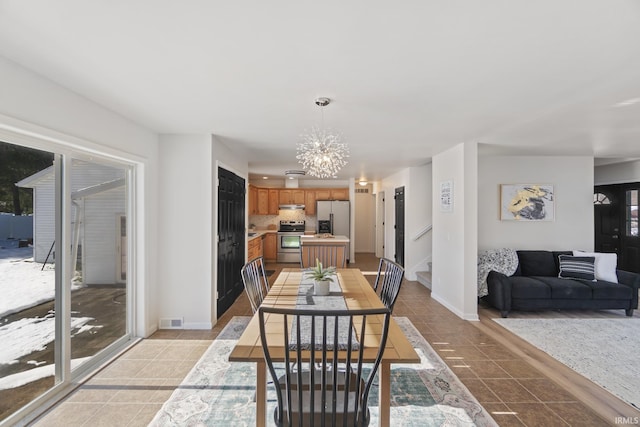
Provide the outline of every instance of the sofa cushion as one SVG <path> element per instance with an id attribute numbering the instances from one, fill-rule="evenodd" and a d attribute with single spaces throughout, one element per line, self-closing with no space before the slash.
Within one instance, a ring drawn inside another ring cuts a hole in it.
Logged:
<path id="1" fill-rule="evenodd" d="M 564 255 L 559 255 L 559 272 L 558 277 L 565 279 L 582 279 L 591 281 L 595 281 L 595 257 Z"/>
<path id="2" fill-rule="evenodd" d="M 511 296 L 515 299 L 547 299 L 551 298 L 551 290 L 548 285 L 534 278 L 523 276 L 513 276 L 508 279 L 511 283 Z"/>
<path id="3" fill-rule="evenodd" d="M 633 288 L 629 286 L 619 285 L 621 284 L 600 280 L 588 284 L 592 289 L 593 299 L 624 299 L 631 300 L 633 296 Z"/>
<path id="4" fill-rule="evenodd" d="M 553 256 L 557 271 L 559 271 L 559 255 L 576 255 L 572 252 L 574 251 L 552 251 Z"/>
<path id="5" fill-rule="evenodd" d="M 521 276 L 550 276 L 557 277 L 558 273 L 553 255 L 553 253 L 549 251 L 529 250 L 520 250 L 522 251 L 517 251 L 519 260 L 520 272 Z"/>
<path id="6" fill-rule="evenodd" d="M 598 280 L 602 280 L 614 283 L 618 283 L 618 280 L 616 272 L 617 264 L 617 253 L 611 253 L 587 252 L 577 251 L 573 251 L 573 255 L 578 256 L 591 256 L 595 257 L 595 278 Z"/>
<path id="7" fill-rule="evenodd" d="M 592 299 L 593 296 L 592 287 L 588 286 L 587 283 L 596 283 L 582 280 L 566 279 L 555 277 L 543 277 L 539 276 L 534 278 L 543 283 L 550 288 L 551 298 L 554 299 Z"/>

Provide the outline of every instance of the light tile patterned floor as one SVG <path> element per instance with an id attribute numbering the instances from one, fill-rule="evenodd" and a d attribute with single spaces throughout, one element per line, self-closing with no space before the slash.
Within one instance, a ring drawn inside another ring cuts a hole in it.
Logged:
<path id="1" fill-rule="evenodd" d="M 613 424 L 613 420 L 604 420 L 562 388 L 482 332 L 472 323 L 460 319 L 430 297 L 430 291 L 417 282 L 405 281 L 394 309 L 394 315 L 408 317 L 480 402 L 501 426 L 600 426 Z M 36 426 L 146 426 L 228 321 L 235 315 L 251 315 L 251 310 L 244 293 L 220 320 L 214 329 L 207 331 L 163 330 L 142 341 L 104 369 L 38 421 Z M 351 266 L 375 273 L 377 269 L 377 259 L 370 255 L 358 254 L 357 263 Z M 279 270 L 293 265 L 273 264 L 267 268 Z"/>

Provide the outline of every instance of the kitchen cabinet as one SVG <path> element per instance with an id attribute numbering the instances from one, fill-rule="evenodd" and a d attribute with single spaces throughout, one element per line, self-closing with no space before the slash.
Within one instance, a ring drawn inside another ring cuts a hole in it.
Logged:
<path id="1" fill-rule="evenodd" d="M 305 191 L 302 189 L 297 190 L 281 189 L 279 192 L 279 204 L 305 204 Z"/>
<path id="2" fill-rule="evenodd" d="M 248 241 L 248 252 L 247 256 L 249 261 L 255 258 L 263 255 L 262 238 L 260 237 L 256 237 Z"/>
<path id="3" fill-rule="evenodd" d="M 258 211 L 258 188 L 251 185 L 249 187 L 249 200 L 248 205 L 249 215 L 256 215 Z"/>
<path id="4" fill-rule="evenodd" d="M 264 237 L 263 248 L 264 259 L 268 261 L 276 261 L 277 255 L 277 233 L 267 233 L 262 237 Z"/>
<path id="5" fill-rule="evenodd" d="M 348 188 L 334 188 L 332 189 L 320 189 L 315 191 L 316 200 L 349 200 L 349 192 Z"/>
<path id="6" fill-rule="evenodd" d="M 349 192 L 347 188 L 336 188 L 330 190 L 331 198 L 331 200 L 349 200 Z"/>
<path id="7" fill-rule="evenodd" d="M 305 193 L 305 214 L 308 215 L 315 215 L 316 213 L 316 191 L 314 190 L 306 190 Z"/>
<path id="8" fill-rule="evenodd" d="M 268 192 L 268 214 L 271 215 L 278 215 L 279 213 L 279 190 L 275 189 L 269 189 Z"/>
<path id="9" fill-rule="evenodd" d="M 269 190 L 265 188 L 257 188 L 257 215 L 265 215 L 269 214 Z"/>

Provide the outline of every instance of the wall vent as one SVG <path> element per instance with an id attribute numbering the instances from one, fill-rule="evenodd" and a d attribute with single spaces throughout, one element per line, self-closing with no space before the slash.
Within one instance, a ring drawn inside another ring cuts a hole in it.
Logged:
<path id="1" fill-rule="evenodd" d="M 183 318 L 176 318 L 170 319 L 166 318 L 164 319 L 160 319 L 160 329 L 183 329 Z"/>
<path id="2" fill-rule="evenodd" d="M 355 191 L 355 193 L 369 193 L 369 189 L 367 188 L 356 188 Z"/>

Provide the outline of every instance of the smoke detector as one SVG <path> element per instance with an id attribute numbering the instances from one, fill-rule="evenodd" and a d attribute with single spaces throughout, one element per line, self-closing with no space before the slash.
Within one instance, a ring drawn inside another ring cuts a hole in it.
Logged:
<path id="1" fill-rule="evenodd" d="M 303 170 L 286 170 L 285 172 L 285 176 L 292 178 L 302 176 L 303 176 L 307 173 Z"/>

